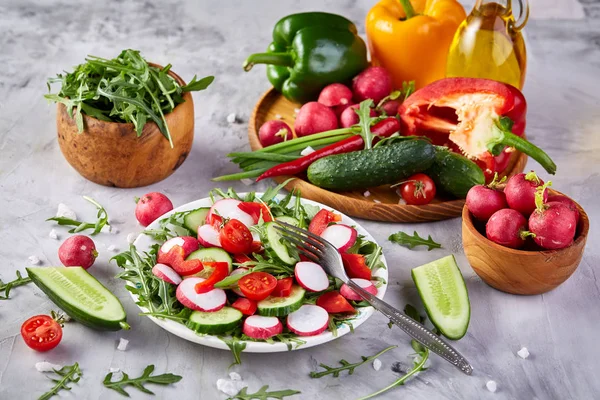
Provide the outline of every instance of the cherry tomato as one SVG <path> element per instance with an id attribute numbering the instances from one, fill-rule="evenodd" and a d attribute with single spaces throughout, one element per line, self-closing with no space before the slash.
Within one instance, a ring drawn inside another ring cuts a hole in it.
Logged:
<path id="1" fill-rule="evenodd" d="M 308 228 L 309 232 L 319 235 L 327 228 L 329 224 L 333 222 L 337 222 L 341 221 L 341 215 L 337 214 L 325 209 L 321 209 L 315 216 L 311 221 Z"/>
<path id="2" fill-rule="evenodd" d="M 173 268 L 179 275 L 184 276 L 193 275 L 203 270 L 203 266 L 202 261 L 195 259 L 184 260 L 185 253 L 184 249 L 178 245 L 174 245 L 167 253 L 162 255 L 160 262 L 169 266 Z"/>
<path id="3" fill-rule="evenodd" d="M 262 215 L 263 222 L 269 222 L 273 221 L 273 219 L 269 209 L 266 205 L 262 203 L 250 202 L 243 202 L 237 206 L 240 210 L 245 212 L 250 215 L 253 219 L 255 223 L 258 223 Z"/>
<path id="4" fill-rule="evenodd" d="M 27 346 L 37 351 L 42 352 L 48 351 L 56 347 L 60 342 L 62 338 L 62 326 L 48 315 L 37 315 L 26 320 L 21 327 L 21 334 Z"/>
<path id="5" fill-rule="evenodd" d="M 337 291 L 331 291 L 323 294 L 317 300 L 315 304 L 325 309 L 329 313 L 333 314 L 340 313 L 352 313 L 357 312 L 348 301 Z"/>
<path id="6" fill-rule="evenodd" d="M 226 262 L 222 262 L 206 261 L 202 263 L 204 267 L 213 269 L 209 277 L 203 281 L 195 285 L 195 289 L 196 293 L 205 293 L 213 289 L 215 284 L 219 282 L 225 278 L 229 273 L 229 264 Z"/>
<path id="7" fill-rule="evenodd" d="M 366 261 L 364 256 L 359 254 L 351 254 L 343 253 L 341 255 L 346 272 L 350 278 L 360 278 L 368 280 L 371 280 L 372 273 L 370 268 L 366 265 Z"/>
<path id="8" fill-rule="evenodd" d="M 249 316 L 255 314 L 255 313 L 257 309 L 257 303 L 253 300 L 252 300 L 245 298 L 239 297 L 233 304 L 232 302 L 232 307 L 238 310 L 243 314 Z"/>
<path id="9" fill-rule="evenodd" d="M 250 257 L 244 254 L 237 254 L 233 255 L 233 258 L 236 263 L 242 264 L 247 262 L 251 262 L 252 260 Z"/>
<path id="10" fill-rule="evenodd" d="M 277 297 L 288 297 L 291 293 L 292 286 L 293 282 L 293 278 L 289 277 L 288 278 L 284 278 L 277 280 L 277 285 L 276 287 L 271 294 L 272 296 Z"/>
<path id="11" fill-rule="evenodd" d="M 230 219 L 223 227 L 220 232 L 220 241 L 223 249 L 234 254 L 243 254 L 251 252 L 253 248 L 253 238 L 249 229 L 241 221 L 234 219 Z"/>
<path id="12" fill-rule="evenodd" d="M 405 182 L 400 185 L 399 193 L 408 205 L 422 205 L 429 204 L 435 196 L 436 190 L 435 184 L 430 177 L 422 173 L 418 173 L 408 178 Z"/>
<path id="13" fill-rule="evenodd" d="M 269 296 L 277 286 L 277 282 L 276 278 L 269 274 L 264 272 L 253 272 L 242 277 L 238 282 L 239 288 L 246 298 L 258 301 L 262 300 Z"/>

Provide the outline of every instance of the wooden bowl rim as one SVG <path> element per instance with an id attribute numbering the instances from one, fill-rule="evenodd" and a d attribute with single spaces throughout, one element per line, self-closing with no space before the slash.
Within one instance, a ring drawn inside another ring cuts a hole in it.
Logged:
<path id="1" fill-rule="evenodd" d="M 549 189 L 550 193 L 562 195 L 573 201 L 579 211 L 580 215 L 579 224 L 581 224 L 580 233 L 571 245 L 562 249 L 546 250 L 523 250 L 506 247 L 496 243 L 490 240 L 479 232 L 475 227 L 473 223 L 472 216 L 466 205 L 463 207 L 462 218 L 463 224 L 468 230 L 471 235 L 480 243 L 497 251 L 501 251 L 518 256 L 529 257 L 537 256 L 542 254 L 545 255 L 556 254 L 575 246 L 586 240 L 589 230 L 589 219 L 586 212 L 584 210 L 576 201 L 562 193 L 555 190 Z"/>

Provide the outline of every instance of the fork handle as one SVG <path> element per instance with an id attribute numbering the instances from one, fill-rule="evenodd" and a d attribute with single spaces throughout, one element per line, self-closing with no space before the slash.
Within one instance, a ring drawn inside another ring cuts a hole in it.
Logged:
<path id="1" fill-rule="evenodd" d="M 351 287 L 355 292 L 372 306 L 387 317 L 397 326 L 410 336 L 419 342 L 427 348 L 440 356 L 458 368 L 467 375 L 471 375 L 473 371 L 472 367 L 469 363 L 460 353 L 434 333 L 419 323 L 410 318 L 400 311 L 362 288 L 351 280 L 348 280 L 347 285 Z"/>

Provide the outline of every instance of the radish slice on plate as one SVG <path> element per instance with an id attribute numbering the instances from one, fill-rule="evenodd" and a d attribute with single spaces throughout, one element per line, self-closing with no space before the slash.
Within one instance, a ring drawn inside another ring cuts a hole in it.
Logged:
<path id="1" fill-rule="evenodd" d="M 237 269 L 233 270 L 230 274 L 230 276 L 241 274 L 248 272 L 249 269 L 244 267 L 238 267 Z M 236 294 L 241 297 L 247 297 L 237 288 L 231 290 Z"/>
<path id="2" fill-rule="evenodd" d="M 198 311 L 211 312 L 220 310 L 226 303 L 227 298 L 224 290 L 220 289 L 213 289 L 205 293 L 197 294 L 195 288 L 196 284 L 204 281 L 205 278 L 191 277 L 183 280 L 178 286 L 176 292 L 177 300 L 186 307 Z"/>
<path id="3" fill-rule="evenodd" d="M 157 259 L 159 263 L 163 263 L 162 258 L 176 245 L 182 247 L 184 251 L 184 258 L 187 258 L 191 253 L 195 251 L 199 248 L 199 244 L 198 239 L 190 236 L 183 236 L 179 237 L 175 237 L 168 240 L 161 246 L 159 250 Z"/>
<path id="4" fill-rule="evenodd" d="M 370 281 L 365 279 L 358 278 L 354 278 L 351 280 L 366 291 L 374 295 L 376 295 L 378 291 L 374 284 Z M 349 300 L 357 301 L 361 301 L 362 299 L 357 293 L 346 284 L 344 283 L 340 289 L 340 294 L 344 297 Z"/>
<path id="5" fill-rule="evenodd" d="M 182 282 L 182 278 L 170 267 L 164 264 L 158 263 L 152 269 L 152 273 L 160 279 L 168 283 L 176 285 L 180 284 Z"/>
<path id="6" fill-rule="evenodd" d="M 220 237 L 219 232 L 215 227 L 211 225 L 206 224 L 198 227 L 198 240 L 201 245 L 205 247 L 221 247 Z"/>
<path id="7" fill-rule="evenodd" d="M 322 233 L 321 237 L 336 247 L 340 252 L 344 252 L 354 245 L 357 237 L 357 231 L 353 228 L 349 226 L 341 224 L 336 224 L 327 227 Z"/>
<path id="8" fill-rule="evenodd" d="M 247 318 L 246 319 L 243 326 L 243 333 L 248 336 L 255 339 L 267 339 L 283 332 L 283 326 L 277 317 L 269 317 L 254 315 Z"/>
<path id="9" fill-rule="evenodd" d="M 295 276 L 300 286 L 309 291 L 316 292 L 323 291 L 329 287 L 329 280 L 326 273 L 320 265 L 309 261 L 303 261 L 297 263 L 295 267 Z"/>
<path id="10" fill-rule="evenodd" d="M 300 336 L 312 336 L 320 334 L 327 329 L 329 318 L 328 312 L 322 307 L 315 305 L 306 304 L 301 306 L 298 310 L 288 315 L 287 320 L 288 329 Z"/>
<path id="11" fill-rule="evenodd" d="M 255 225 L 254 219 L 247 213 L 239 209 L 238 207 L 242 202 L 238 200 L 232 199 L 222 199 L 215 202 L 211 208 L 207 217 L 207 221 L 210 220 L 211 215 L 214 213 L 224 218 L 233 219 L 237 219 L 245 225 L 249 227 Z"/>

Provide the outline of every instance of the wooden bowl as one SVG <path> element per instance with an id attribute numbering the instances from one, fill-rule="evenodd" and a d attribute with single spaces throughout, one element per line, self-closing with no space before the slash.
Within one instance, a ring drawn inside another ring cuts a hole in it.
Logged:
<path id="1" fill-rule="evenodd" d="M 575 202 L 580 213 L 580 219 L 578 224 L 574 243 L 565 249 L 540 251 L 517 250 L 502 246 L 487 239 L 477 228 L 474 224 L 481 224 L 480 230 L 484 226 L 474 219 L 465 205 L 463 209 L 462 236 L 464 251 L 469 262 L 473 269 L 480 278 L 489 285 L 501 291 L 514 294 L 529 295 L 545 293 L 557 287 L 569 278 L 577 268 L 581 260 L 586 242 L 589 229 L 589 218 L 581 206 Z"/>
<path id="2" fill-rule="evenodd" d="M 57 109 L 57 124 L 58 140 L 62 153 L 70 165 L 85 178 L 101 185 L 125 188 L 146 186 L 164 179 L 173 173 L 186 159 L 192 147 L 194 131 L 194 108 L 191 94 L 187 92 L 183 94 L 184 102 L 176 106 L 174 110 L 165 116 L 173 141 L 173 149 L 154 122 L 146 123 L 139 138 L 132 123 L 105 122 L 83 114 L 85 130 L 79 134 L 74 119 L 68 116 L 65 105 L 59 103 Z M 171 71 L 169 73 L 182 87 L 186 83 L 176 74 Z"/>
<path id="3" fill-rule="evenodd" d="M 432 203 L 422 206 L 399 204 L 400 198 L 394 189 L 390 189 L 389 185 L 369 189 L 370 196 L 364 197 L 365 190 L 342 192 L 333 192 L 313 185 L 304 178 L 295 177 L 286 187 L 288 191 L 299 189 L 304 197 L 325 204 L 351 216 L 370 220 L 396 222 L 426 222 L 442 220 L 460 216 L 465 203 L 464 199 L 455 199 L 436 197 Z M 302 106 L 286 99 L 274 89 L 270 89 L 259 100 L 254 109 L 249 122 L 248 135 L 250 145 L 253 151 L 263 148 L 258 137 L 258 130 L 264 122 L 274 119 L 281 119 L 293 128 L 296 109 Z M 527 156 L 519 152 L 512 152 L 510 164 L 501 176 L 510 176 L 522 172 L 527 161 Z M 290 178 L 290 175 L 274 178 L 276 182 L 281 183 Z"/>

